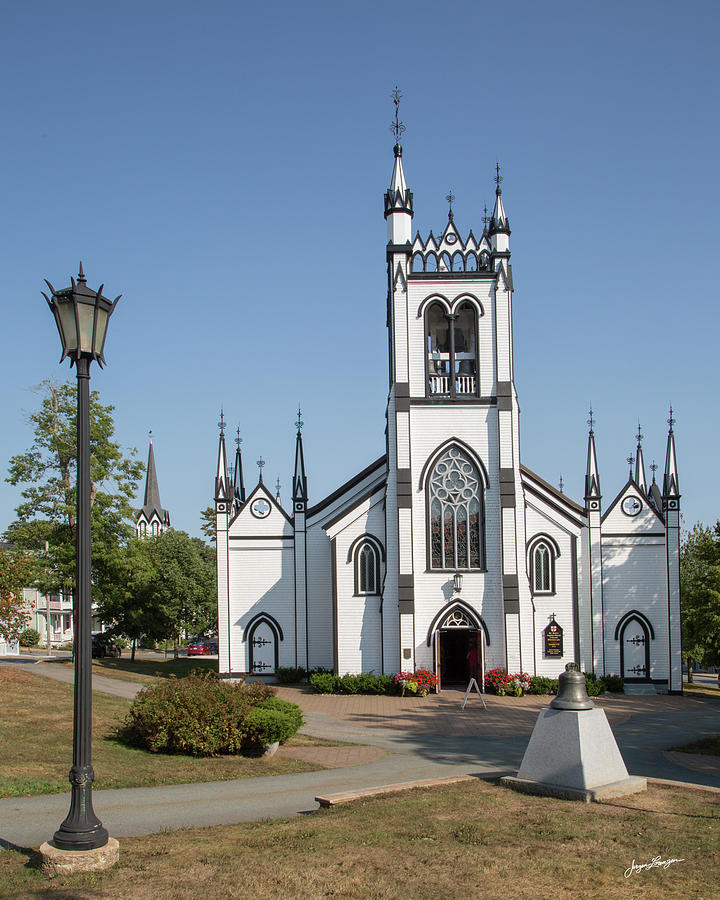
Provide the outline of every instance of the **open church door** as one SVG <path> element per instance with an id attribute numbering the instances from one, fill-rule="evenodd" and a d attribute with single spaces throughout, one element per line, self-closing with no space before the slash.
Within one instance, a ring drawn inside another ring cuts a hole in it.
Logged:
<path id="1" fill-rule="evenodd" d="M 440 692 L 442 689 L 442 670 L 441 651 L 440 632 L 438 629 L 435 633 L 434 638 L 435 673 L 437 678 L 436 693 Z"/>

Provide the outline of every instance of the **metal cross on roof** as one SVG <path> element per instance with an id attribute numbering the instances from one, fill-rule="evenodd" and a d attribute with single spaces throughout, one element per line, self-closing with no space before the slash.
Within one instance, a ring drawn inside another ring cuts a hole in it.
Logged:
<path id="1" fill-rule="evenodd" d="M 301 416 L 301 410 L 299 406 L 298 411 L 298 417 L 296 422 L 295 423 L 296 428 L 298 429 L 298 433 L 300 433 L 304 424 L 304 423 Z"/>
<path id="2" fill-rule="evenodd" d="M 561 473 L 559 480 L 559 489 L 562 494 L 564 491 L 564 483 L 562 474 Z"/>
<path id="3" fill-rule="evenodd" d="M 673 410 L 670 404 L 669 414 L 669 418 L 667 420 L 669 427 L 671 433 L 675 424 L 676 420 L 673 416 Z"/>
<path id="4" fill-rule="evenodd" d="M 484 204 L 484 213 L 482 219 L 484 225 L 487 226 L 488 222 L 489 222 L 490 218 L 488 215 L 488 211 L 487 204 Z"/>
<path id="5" fill-rule="evenodd" d="M 638 431 L 636 435 L 636 438 L 639 446 L 644 437 L 644 436 L 641 431 L 641 426 L 639 421 L 638 424 Z"/>
<path id="6" fill-rule="evenodd" d="M 655 473 L 659 466 L 655 463 L 654 459 L 651 465 L 650 466 L 651 471 L 652 469 L 652 473 L 653 483 L 655 483 Z"/>
<path id="7" fill-rule="evenodd" d="M 590 428 L 590 433 L 593 434 L 593 432 L 595 421 L 592 408 L 591 406 L 589 412 L 589 417 L 587 423 Z"/>
<path id="8" fill-rule="evenodd" d="M 394 134 L 396 145 L 400 145 L 400 139 L 406 128 L 404 124 L 399 120 L 399 104 L 402 97 L 402 93 L 396 85 L 391 94 L 391 96 L 395 105 L 395 116 L 394 121 L 390 126 L 390 131 Z"/>
<path id="9" fill-rule="evenodd" d="M 238 449 L 243 441 L 243 440 L 240 436 L 240 429 L 238 425 L 236 435 L 235 442 L 238 447 Z"/>
<path id="10" fill-rule="evenodd" d="M 634 462 L 635 461 L 633 456 L 631 454 L 626 460 L 629 465 L 630 471 L 630 475 L 632 478 L 632 469 Z"/>
<path id="11" fill-rule="evenodd" d="M 221 407 L 220 421 L 218 422 L 218 426 L 220 430 L 221 434 L 224 434 L 225 427 L 224 412 L 222 408 Z"/>

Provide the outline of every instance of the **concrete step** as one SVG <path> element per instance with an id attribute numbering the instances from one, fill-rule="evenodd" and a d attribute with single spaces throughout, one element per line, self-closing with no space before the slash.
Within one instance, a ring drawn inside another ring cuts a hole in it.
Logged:
<path id="1" fill-rule="evenodd" d="M 657 693 L 655 686 L 651 683 L 629 683 L 625 682 L 624 689 L 626 695 L 656 695 Z"/>

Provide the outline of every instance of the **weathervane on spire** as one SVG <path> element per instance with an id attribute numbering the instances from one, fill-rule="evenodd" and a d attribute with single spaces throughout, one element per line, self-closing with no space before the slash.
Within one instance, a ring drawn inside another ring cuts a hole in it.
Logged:
<path id="1" fill-rule="evenodd" d="M 652 476 L 653 482 L 654 484 L 656 480 L 655 477 L 655 473 L 659 466 L 655 463 L 654 459 L 650 467 L 652 471 Z"/>
<path id="2" fill-rule="evenodd" d="M 243 441 L 243 440 L 240 436 L 240 428 L 238 424 L 236 435 L 235 442 L 238 447 L 238 449 Z"/>
<path id="3" fill-rule="evenodd" d="M 445 199 L 449 204 L 449 220 L 452 221 L 453 219 L 453 213 L 452 204 L 456 198 L 451 189 Z"/>
<path id="4" fill-rule="evenodd" d="M 261 455 L 260 457 L 257 461 L 257 465 L 259 469 L 259 481 L 262 482 L 262 472 L 263 468 L 266 464 Z"/>
<path id="5" fill-rule="evenodd" d="M 591 405 L 589 412 L 589 417 L 587 423 L 590 429 L 590 434 L 594 434 L 594 426 L 595 422 L 592 407 Z"/>
<path id="6" fill-rule="evenodd" d="M 390 130 L 394 135 L 396 148 L 400 148 L 400 140 L 402 135 L 406 129 L 405 125 L 399 119 L 399 103 L 403 96 L 397 85 L 396 85 L 391 94 L 395 108 L 395 114 L 394 121 L 390 126 Z"/>
<path id="7" fill-rule="evenodd" d="M 225 425 L 224 415 L 224 411 L 221 407 L 220 421 L 218 422 L 218 426 L 220 430 L 221 435 L 224 435 Z"/>
<path id="8" fill-rule="evenodd" d="M 496 174 L 495 178 L 496 188 L 496 192 L 498 193 L 502 192 L 500 186 L 503 180 L 503 178 L 500 174 L 499 160 L 496 163 Z"/>
<path id="9" fill-rule="evenodd" d="M 673 416 L 673 410 L 670 404 L 669 414 L 669 418 L 667 420 L 669 427 L 670 434 L 673 432 L 673 427 L 676 421 L 676 420 Z"/>
<path id="10" fill-rule="evenodd" d="M 641 431 L 641 426 L 639 421 L 638 423 L 638 431 L 636 435 L 636 437 L 639 447 L 644 437 L 644 436 Z"/>
<path id="11" fill-rule="evenodd" d="M 152 442 L 152 429 L 150 429 L 149 432 L 149 438 L 151 444 Z"/>
<path id="12" fill-rule="evenodd" d="M 300 435 L 304 423 L 301 416 L 301 410 L 298 406 L 298 417 L 295 423 L 297 430 L 298 435 Z"/>
<path id="13" fill-rule="evenodd" d="M 559 489 L 562 494 L 564 491 L 564 483 L 562 474 L 561 473 L 559 480 Z"/>
<path id="14" fill-rule="evenodd" d="M 488 211 L 487 204 L 484 204 L 484 213 L 482 219 L 484 226 L 487 226 L 490 220 L 490 218 L 488 215 Z"/>
<path id="15" fill-rule="evenodd" d="M 632 471 L 633 465 L 635 461 L 633 455 L 632 457 L 632 453 L 626 460 L 629 466 L 630 472 L 630 478 L 632 478 Z"/>

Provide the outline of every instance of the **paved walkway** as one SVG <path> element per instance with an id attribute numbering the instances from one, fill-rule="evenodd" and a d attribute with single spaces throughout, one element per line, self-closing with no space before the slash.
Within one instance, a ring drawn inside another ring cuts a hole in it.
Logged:
<path id="1" fill-rule="evenodd" d="M 345 741 L 357 746 L 320 748 L 280 748 L 282 752 L 329 766 L 325 771 L 212 783 L 94 792 L 94 808 L 112 835 L 118 837 L 150 833 L 171 828 L 224 824 L 293 815 L 317 809 L 314 796 L 402 782 L 464 774 L 484 774 L 517 771 L 540 708 L 548 704 L 548 697 L 506 698 L 487 696 L 487 711 L 475 695 L 461 712 L 462 693 L 447 691 L 424 699 L 415 697 L 324 696 L 312 694 L 307 688 L 281 687 L 278 693 L 302 706 L 307 722 L 302 731 L 321 737 Z M 698 699 L 687 696 L 618 696 L 597 701 L 605 710 L 630 773 L 720 788 L 720 766 L 717 759 L 669 752 L 667 748 L 720 732 L 720 699 Z M 68 812 L 69 794 L 0 800 L 0 845 L 36 846 L 50 837 Z M 93 689 L 132 697 L 141 685 L 94 675 Z M 72 681 L 72 670 L 40 662 L 23 670 Z"/>

